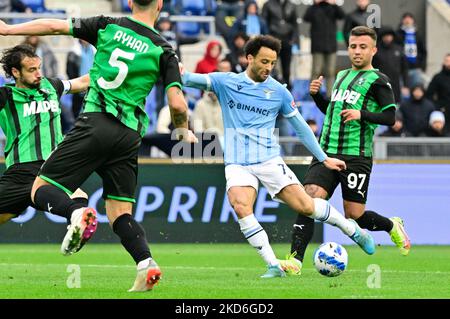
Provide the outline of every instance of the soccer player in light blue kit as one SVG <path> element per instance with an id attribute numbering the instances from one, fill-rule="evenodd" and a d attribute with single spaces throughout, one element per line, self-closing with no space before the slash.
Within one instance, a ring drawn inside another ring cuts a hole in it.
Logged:
<path id="1" fill-rule="evenodd" d="M 200 74 L 183 72 L 184 85 L 214 92 L 218 97 L 222 110 L 225 131 L 224 156 L 228 198 L 237 215 L 241 231 L 250 244 L 256 249 L 268 266 L 268 270 L 262 278 L 284 277 L 285 273 L 280 264 L 295 271 L 300 271 L 301 263 L 293 257 L 283 262 L 277 259 L 269 243 L 268 236 L 253 214 L 253 207 L 257 193 L 259 181 L 266 187 L 272 198 L 285 203 L 298 213 L 308 216 L 339 228 L 350 237 L 368 254 L 373 254 L 375 250 L 373 238 L 352 220 L 348 220 L 325 200 L 309 197 L 297 178 L 280 156 L 280 147 L 274 135 L 275 123 L 278 113 L 284 115 L 294 127 L 298 136 L 313 155 L 321 161 L 327 168 L 338 171 L 346 168 L 344 161 L 328 157 L 321 149 L 314 135 L 295 106 L 291 93 L 281 84 L 272 78 L 270 74 L 277 60 L 281 47 L 280 41 L 270 36 L 259 36 L 250 40 L 245 47 L 245 53 L 249 63 L 247 70 L 239 74 L 231 73 L 218 73 Z"/>

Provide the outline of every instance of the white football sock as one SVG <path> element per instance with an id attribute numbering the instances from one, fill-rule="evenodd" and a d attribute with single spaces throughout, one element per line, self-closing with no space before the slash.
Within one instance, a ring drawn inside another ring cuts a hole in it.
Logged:
<path id="1" fill-rule="evenodd" d="M 250 215 L 238 220 L 240 227 L 241 232 L 243 233 L 245 238 L 247 239 L 251 246 L 255 248 L 266 263 L 271 266 L 280 264 L 277 259 L 269 242 L 267 234 L 257 220 L 253 214 Z"/>
<path id="2" fill-rule="evenodd" d="M 333 207 L 328 201 L 318 198 L 314 198 L 314 213 L 310 217 L 331 225 L 337 227 L 343 231 L 346 235 L 351 236 L 355 233 L 356 229 L 354 224 L 348 220 Z"/>
<path id="3" fill-rule="evenodd" d="M 150 257 L 146 259 L 141 261 L 137 264 L 137 270 L 145 269 L 145 268 L 149 266 L 149 264 L 152 259 L 151 257 Z"/>

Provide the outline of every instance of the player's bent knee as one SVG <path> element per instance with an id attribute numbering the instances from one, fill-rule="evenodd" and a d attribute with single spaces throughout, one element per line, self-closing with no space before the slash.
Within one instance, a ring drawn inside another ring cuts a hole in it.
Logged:
<path id="1" fill-rule="evenodd" d="M 88 195 L 84 191 L 79 188 L 69 197 L 72 199 L 77 198 L 81 198 L 88 199 Z"/>
<path id="2" fill-rule="evenodd" d="M 31 192 L 31 199 L 34 204 L 34 199 L 36 191 L 42 186 L 46 185 L 50 185 L 49 183 L 38 176 L 37 176 L 34 181 Z"/>

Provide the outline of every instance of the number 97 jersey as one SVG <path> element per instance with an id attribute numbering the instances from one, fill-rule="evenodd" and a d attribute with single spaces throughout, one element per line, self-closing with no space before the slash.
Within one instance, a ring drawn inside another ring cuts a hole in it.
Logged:
<path id="1" fill-rule="evenodd" d="M 181 88 L 181 79 L 178 64 L 178 58 L 169 43 L 153 28 L 130 17 L 123 17 L 117 18 L 101 16 L 87 18 L 71 18 L 70 31 L 73 36 L 89 42 L 97 49 L 94 60 L 94 64 L 90 71 L 90 86 L 85 101 L 84 112 L 105 112 L 111 114 L 128 127 L 138 132 L 142 137 L 145 133 L 149 123 L 149 119 L 145 111 L 145 102 L 146 98 L 160 76 L 165 89 L 175 85 Z"/>

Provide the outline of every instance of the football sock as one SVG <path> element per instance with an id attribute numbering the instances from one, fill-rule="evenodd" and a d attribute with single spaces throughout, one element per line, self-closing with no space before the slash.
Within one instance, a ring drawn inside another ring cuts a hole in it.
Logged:
<path id="1" fill-rule="evenodd" d="M 137 270 L 145 269 L 145 268 L 149 266 L 149 262 L 153 259 L 150 257 L 148 258 L 147 258 L 139 262 L 138 262 L 137 266 Z"/>
<path id="2" fill-rule="evenodd" d="M 89 203 L 88 204 L 88 200 L 87 198 L 79 197 L 75 197 L 77 198 L 72 198 L 72 200 L 82 205 L 82 207 L 88 207 Z"/>
<path id="3" fill-rule="evenodd" d="M 355 225 L 350 221 L 348 220 L 341 214 L 332 206 L 330 205 L 328 201 L 318 198 L 314 198 L 314 213 L 310 217 L 331 225 L 336 226 L 343 231 L 346 235 L 351 236 L 355 233 L 356 229 Z"/>
<path id="4" fill-rule="evenodd" d="M 304 256 L 307 246 L 311 240 L 313 236 L 314 232 L 314 220 L 306 216 L 298 214 L 296 222 L 293 226 L 292 240 L 291 247 L 291 253 L 296 252 L 295 258 L 303 262 Z"/>
<path id="5" fill-rule="evenodd" d="M 392 221 L 390 219 L 380 215 L 373 211 L 365 211 L 356 221 L 361 228 L 370 230 L 371 231 L 383 231 L 390 232 L 394 226 Z"/>
<path id="6" fill-rule="evenodd" d="M 47 211 L 51 213 L 59 216 L 64 217 L 70 222 L 71 215 L 73 211 L 77 209 L 82 207 L 86 207 L 82 201 L 76 201 L 71 199 L 68 194 L 59 188 L 53 185 L 46 185 L 39 187 L 35 194 L 34 200 L 36 207 L 40 210 Z"/>
<path id="7" fill-rule="evenodd" d="M 266 263 L 267 264 L 272 266 L 274 265 L 278 265 L 279 263 L 270 245 L 267 233 L 266 233 L 253 214 L 250 215 L 238 220 L 239 226 L 240 224 L 240 229 L 246 239 L 247 239 L 251 246 L 255 248 Z"/>
<path id="8" fill-rule="evenodd" d="M 152 257 L 147 243 L 145 232 L 141 225 L 135 221 L 133 217 L 129 214 L 123 214 L 116 219 L 112 225 L 113 231 L 117 234 L 120 239 L 122 244 L 135 261 L 137 265 L 139 262 Z"/>

